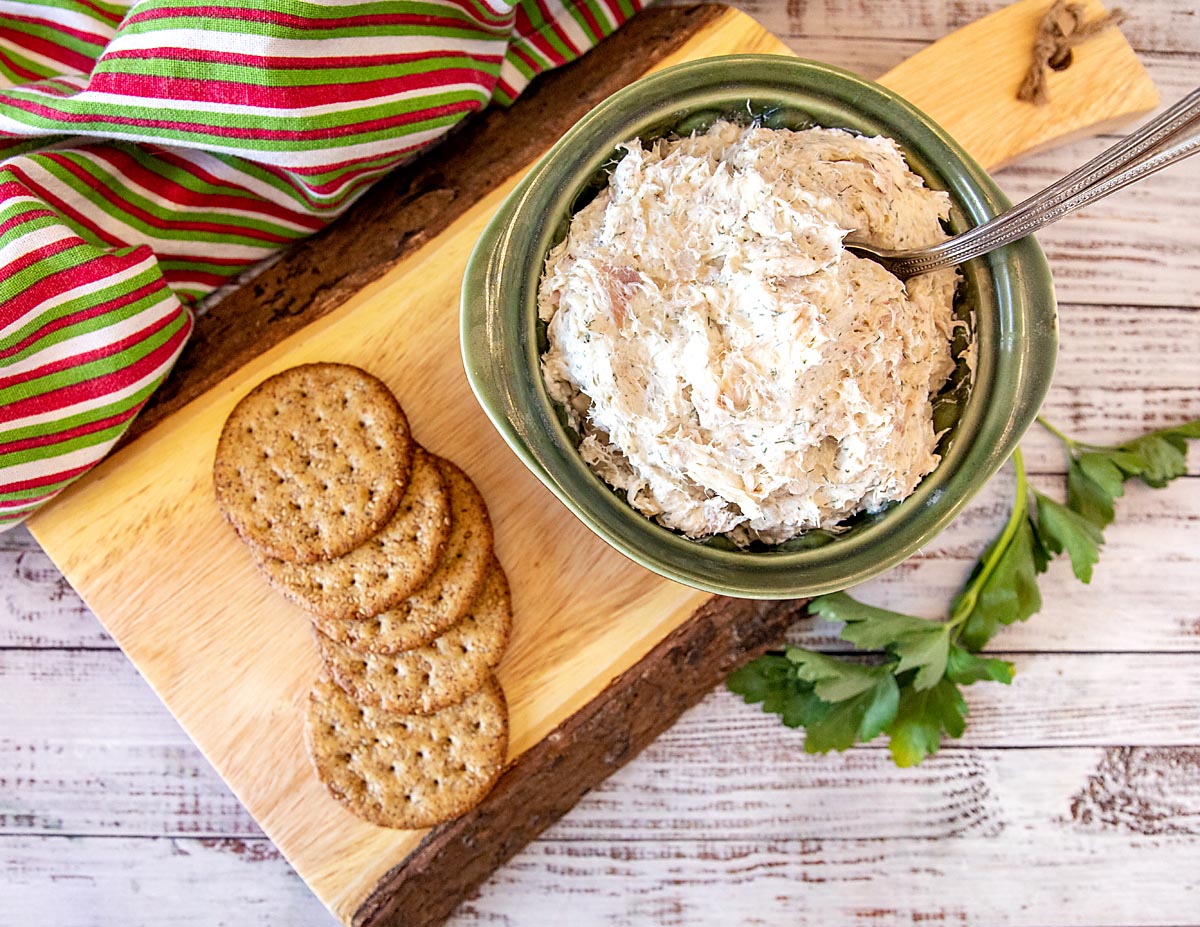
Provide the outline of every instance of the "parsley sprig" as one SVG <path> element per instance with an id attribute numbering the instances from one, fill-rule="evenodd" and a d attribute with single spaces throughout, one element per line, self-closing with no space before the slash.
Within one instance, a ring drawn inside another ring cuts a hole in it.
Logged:
<path id="1" fill-rule="evenodd" d="M 1156 489 L 1186 473 L 1187 439 L 1200 439 L 1200 419 L 1147 434 L 1121 445 L 1103 446 L 1077 441 L 1039 416 L 1038 422 L 1061 441 L 1068 457 L 1067 504 L 1061 504 L 1029 486 L 1019 449 L 1011 456 L 1016 473 L 1015 505 L 1001 533 L 985 550 L 950 607 L 948 620 L 936 621 L 863 604 L 842 591 L 818 597 L 809 604 L 810 612 L 832 622 L 843 622 L 840 637 L 858 650 L 843 658 L 796 647 L 762 656 L 736 671 L 728 680 L 730 690 L 778 715 L 787 727 L 805 727 L 805 750 L 812 754 L 844 749 L 886 734 L 895 763 L 911 767 L 939 750 L 944 736 L 957 738 L 965 731 L 968 708 L 960 688 L 981 681 L 1012 682 L 1013 664 L 979 654 L 1001 627 L 1027 619 L 1042 607 L 1037 579 L 1054 556 L 1066 553 L 1076 578 L 1088 584 L 1126 482 L 1135 478 Z"/>

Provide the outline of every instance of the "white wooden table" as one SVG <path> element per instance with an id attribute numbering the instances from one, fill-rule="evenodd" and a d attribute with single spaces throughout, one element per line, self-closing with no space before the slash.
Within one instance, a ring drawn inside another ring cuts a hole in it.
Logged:
<path id="1" fill-rule="evenodd" d="M 896 770 L 881 745 L 827 757 L 806 757 L 799 736 L 724 691 L 715 693 L 500 872 L 457 915 L 454 924 L 587 925 L 882 925 L 925 921 L 1039 927 L 1200 924 L 1200 453 L 1192 452 L 1190 475 L 1163 492 L 1135 487 L 1121 503 L 1092 586 L 1080 586 L 1059 563 L 1041 583 L 1047 606 L 1026 625 L 1002 632 L 995 645 L 1018 666 L 1014 686 L 981 685 L 970 690 L 968 736 L 915 770 Z M 26 532 L 0 534 L 0 923 L 16 925 L 320 925 L 332 921 L 216 776 Z M 1197 157 L 1042 233 L 1061 301 L 1062 350 L 1046 414 L 1074 433 L 1105 442 L 1200 415 L 1200 162 Z M 802 54 L 877 76 L 928 42 L 1000 5 L 996 0 L 786 0 L 739 3 Z M 892 607 L 937 616 L 1006 512 L 1012 481 L 1002 475 L 936 544 L 860 593 Z M 1194 0 L 1140 0 L 1124 30 L 1170 102 L 1200 82 L 1200 13 Z M 1014 199 L 1032 192 L 1112 142 L 1093 139 L 1028 160 L 998 177 Z M 1039 487 L 1061 491 L 1063 464 L 1056 445 L 1034 429 L 1023 446 Z M 828 639 L 802 627 L 796 639 L 827 646 Z"/>

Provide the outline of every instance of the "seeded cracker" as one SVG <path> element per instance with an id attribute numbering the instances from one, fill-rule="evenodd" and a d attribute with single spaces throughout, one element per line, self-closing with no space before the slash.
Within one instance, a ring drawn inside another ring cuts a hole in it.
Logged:
<path id="1" fill-rule="evenodd" d="M 485 502 L 466 473 L 447 460 L 439 459 L 438 465 L 449 492 L 451 512 L 451 532 L 439 566 L 426 582 L 410 596 L 385 611 L 366 619 L 335 619 L 313 614 L 313 623 L 327 637 L 360 651 L 387 654 L 420 647 L 460 622 L 482 590 L 492 560 L 493 534 Z"/>
<path id="2" fill-rule="evenodd" d="M 214 486 L 219 507 L 239 535 L 259 553 L 303 564 L 339 556 L 360 545 L 389 520 L 405 493 L 414 447 L 407 421 L 392 392 L 381 381 L 356 367 L 321 362 L 292 368 L 265 380 L 240 401 L 228 418 L 219 439 L 214 464 Z"/>
<path id="3" fill-rule="evenodd" d="M 258 559 L 260 569 L 281 593 L 311 612 L 333 620 L 372 616 L 395 605 L 424 584 L 438 565 L 450 533 L 450 500 L 435 457 L 418 446 L 415 451 L 408 489 L 394 515 L 381 531 L 361 546 L 336 559 L 301 565 L 270 557 Z"/>
<path id="4" fill-rule="evenodd" d="M 499 564 L 494 564 L 480 596 L 460 623 L 427 645 L 409 651 L 388 655 L 361 652 L 334 641 L 317 631 L 316 636 L 326 668 L 341 687 L 360 703 L 396 712 L 428 714 L 460 701 L 483 686 L 503 654 L 511 631 L 512 621 L 511 597 L 506 577 Z"/>
<path id="5" fill-rule="evenodd" d="M 358 705 L 329 678 L 320 678 L 310 693 L 305 734 L 309 753 L 317 773 L 332 795 L 354 814 L 380 826 L 411 829 L 424 828 L 454 818 L 476 805 L 489 791 L 502 770 L 508 742 L 508 714 L 503 692 L 495 678 L 489 678 L 482 689 L 466 701 L 425 717 L 391 713 Z"/>

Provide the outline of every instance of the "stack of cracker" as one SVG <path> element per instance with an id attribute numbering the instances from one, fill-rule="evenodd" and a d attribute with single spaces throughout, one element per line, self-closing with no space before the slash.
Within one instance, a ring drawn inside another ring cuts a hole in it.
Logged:
<path id="1" fill-rule="evenodd" d="M 506 648 L 513 619 L 508 581 L 493 552 L 492 528 L 484 500 L 468 476 L 451 462 L 432 455 L 413 440 L 403 409 L 383 382 L 355 367 L 322 363 L 291 368 L 261 383 L 235 407 L 222 430 L 213 467 L 217 502 L 271 584 L 309 613 L 326 671 L 310 692 L 306 729 L 308 749 L 318 774 L 333 796 L 358 815 L 383 827 L 422 828 L 453 818 L 477 804 L 498 778 L 507 750 L 507 706 L 493 672 Z"/>

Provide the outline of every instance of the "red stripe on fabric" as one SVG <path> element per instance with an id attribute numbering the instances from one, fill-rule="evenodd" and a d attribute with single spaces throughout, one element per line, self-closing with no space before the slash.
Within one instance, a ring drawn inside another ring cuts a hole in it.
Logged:
<path id="1" fill-rule="evenodd" d="M 496 64 L 503 60 L 503 53 L 492 54 L 476 53 L 453 49 L 435 50 L 422 52 L 353 56 L 313 57 L 256 55 L 226 51 L 213 51 L 202 49 L 161 48 L 142 49 L 117 49 L 105 52 L 101 59 L 102 63 L 112 60 L 184 61 L 191 64 L 200 63 L 224 64 L 271 70 L 305 70 L 324 71 L 332 69 L 347 69 L 391 66 L 446 57 L 464 58 L 484 64 Z"/>
<path id="2" fill-rule="evenodd" d="M 10 218 L 0 223 L 0 237 L 9 232 L 36 219 L 43 218 L 57 218 L 53 212 L 47 209 L 35 207 Z"/>
<path id="3" fill-rule="evenodd" d="M 57 331 L 119 309 L 136 302 L 156 291 L 161 291 L 165 297 L 173 295 L 161 281 L 154 281 L 130 291 L 124 292 L 110 300 L 90 306 L 72 313 L 54 319 L 9 348 L 0 351 L 0 361 L 19 353 L 36 342 Z"/>
<path id="4" fill-rule="evenodd" d="M 34 448 L 48 446 L 98 432 L 130 420 L 135 417 L 142 404 L 112 416 L 62 431 L 41 434 L 15 441 L 0 444 L 0 454 L 13 453 Z"/>
<path id="5" fill-rule="evenodd" d="M 502 78 L 498 80 L 495 93 L 501 93 L 511 100 L 519 96 L 519 92 L 503 78 Z"/>
<path id="6" fill-rule="evenodd" d="M 58 358 L 38 367 L 9 376 L 0 377 L 0 389 L 6 389 L 21 383 L 26 383 L 95 361 L 104 359 L 144 341 L 175 321 L 179 310 L 162 317 L 147 327 L 116 341 L 104 344 L 89 351 Z"/>
<path id="7" fill-rule="evenodd" d="M 109 36 L 87 31 L 73 27 L 67 26 L 53 19 L 49 18 L 30 16 L 23 16 L 9 14 L 4 18 L 8 22 L 21 22 L 35 27 L 39 27 L 53 34 L 61 34 L 83 42 L 103 47 L 109 41 Z M 30 33 L 18 33 L 28 38 Z"/>
<path id="8" fill-rule="evenodd" d="M 296 187 L 315 208 L 327 208 L 326 204 L 318 202 L 310 193 L 314 193 L 324 197 L 346 186 L 348 180 L 379 170 L 386 172 L 394 168 L 394 164 L 381 166 L 368 166 L 353 172 L 346 170 L 351 166 L 379 160 L 378 154 L 309 168 L 295 168 L 288 170 L 270 167 L 266 165 L 257 165 L 262 169 L 267 170 L 294 186 L 297 177 L 304 178 L 310 174 L 324 174 L 330 172 L 337 172 L 337 176 L 330 180 L 319 184 L 306 181 L 302 186 Z M 389 156 L 394 157 L 425 148 L 428 143 L 418 141 L 401 148 L 392 149 Z"/>
<path id="9" fill-rule="evenodd" d="M 484 0 L 474 3 L 469 0 L 449 0 L 452 4 L 474 18 L 495 25 L 506 25 L 512 21 L 512 12 L 502 12 L 492 9 Z"/>
<path id="10" fill-rule="evenodd" d="M 463 29 L 469 29 L 471 25 L 458 18 L 407 13 L 385 14 L 370 14 L 332 18 L 307 17 L 259 7 L 242 9 L 212 5 L 179 7 L 162 6 L 134 13 L 125 19 L 123 25 L 177 18 L 181 15 L 200 18 L 233 20 L 300 29 L 312 33 L 311 38 L 322 38 L 321 32 L 357 27 L 405 26 L 438 26 Z"/>
<path id="11" fill-rule="evenodd" d="M 589 27 L 592 31 L 592 35 L 598 40 L 607 34 L 596 19 L 592 12 L 585 3 L 580 3 L 574 7 L 587 22 Z M 566 1 L 571 3 L 571 0 Z"/>
<path id="12" fill-rule="evenodd" d="M 99 285 L 108 278 L 146 261 L 153 254 L 147 246 L 140 246 L 129 253 L 121 255 L 98 251 L 93 256 L 68 266 L 55 269 L 6 300 L 0 308 L 0 323 L 5 327 L 45 302 L 81 285 Z"/>
<path id="13" fill-rule="evenodd" d="M 519 46 L 514 45 L 510 47 L 510 52 L 517 57 L 523 62 L 536 74 L 541 73 L 543 69 L 540 63 Z"/>
<path id="14" fill-rule="evenodd" d="M 570 49 L 577 55 L 583 52 L 569 36 L 567 32 L 561 25 L 556 16 L 555 12 L 551 10 L 545 0 L 536 0 L 538 6 L 554 33 L 566 47 Z M 562 63 L 566 63 L 566 58 L 564 57 Z"/>
<path id="15" fill-rule="evenodd" d="M 26 480 L 0 485 L 0 494 L 36 489 L 80 476 L 95 464 L 90 463 L 82 466 L 63 471 L 59 471 Z M 33 501 L 47 498 L 54 495 L 57 490 L 41 496 L 27 499 L 0 502 L 0 508 L 13 508 L 28 505 Z"/>
<path id="16" fill-rule="evenodd" d="M 73 236 L 67 239 L 56 241 L 24 253 L 20 254 L 1 268 L 6 278 L 10 277 L 23 270 L 43 260 L 76 246 L 81 240 Z M 7 301 L 4 305 L 2 318 L 9 313 Z"/>
<path id="17" fill-rule="evenodd" d="M 481 70 L 465 68 L 444 68 L 427 72 L 365 82 L 337 82 L 324 85 L 295 87 L 291 86 L 272 87 L 206 78 L 190 78 L 124 74 L 99 74 L 92 77 L 88 90 L 123 96 L 149 99 L 254 106 L 276 109 L 296 109 L 347 102 L 355 102 L 460 83 L 482 84 L 491 82 L 492 76 Z"/>
<path id="18" fill-rule="evenodd" d="M 239 270 L 252 262 L 242 262 L 233 266 L 229 273 L 223 274 L 198 270 L 190 267 L 175 269 L 166 269 L 162 271 L 164 279 L 173 289 L 184 284 L 197 284 L 204 287 L 209 291 L 213 290 L 229 281 L 230 277 Z M 182 303 L 189 305 L 195 301 L 196 297 L 186 294 L 176 294 Z M 218 263 L 210 261 L 207 263 Z"/>
<path id="19" fill-rule="evenodd" d="M 0 407 L 0 422 L 13 421 L 30 416 L 51 413 L 91 399 L 105 398 L 139 381 L 157 369 L 166 367 L 172 356 L 179 351 L 191 330 L 192 324 L 189 316 L 186 324 L 163 344 L 133 364 L 79 383 L 66 386 Z M 12 491 L 12 486 L 2 486 L 0 492 Z M 173 314 L 164 321 L 171 322 L 177 317 Z"/>
<path id="20" fill-rule="evenodd" d="M 262 213 L 273 217 L 310 225 L 314 231 L 324 227 L 325 223 L 305 212 L 290 209 L 285 206 L 260 197 L 256 194 L 228 179 L 219 177 L 189 159 L 192 156 L 200 157 L 204 152 L 188 152 L 184 153 L 160 146 L 151 144 L 143 146 L 143 150 L 150 155 L 195 177 L 204 183 L 230 190 L 244 190 L 255 199 L 256 204 L 260 204 Z M 295 179 L 286 172 L 280 172 L 277 176 L 288 183 L 289 187 L 298 192 L 303 191 L 303 186 L 296 183 Z M 261 169 L 266 169 L 265 165 L 257 165 Z M 239 198 L 230 194 L 232 199 Z"/>
<path id="21" fill-rule="evenodd" d="M 95 63 L 95 59 L 64 47 L 42 37 L 7 28 L 0 23 L 0 40 L 6 40 L 16 47 L 24 49 L 87 74 Z M 101 40 L 96 43 L 102 47 L 105 41 Z"/>
<path id="22" fill-rule="evenodd" d="M 115 26 L 119 25 L 127 11 L 126 9 L 115 11 L 107 10 L 94 3 L 89 0 L 75 0 L 76 3 L 95 13 L 101 19 Z"/>
<path id="23" fill-rule="evenodd" d="M 306 213 L 287 209 L 247 191 L 240 196 L 216 191 L 196 191 L 182 185 L 134 158 L 125 151 L 112 146 L 95 146 L 86 148 L 87 153 L 128 179 L 153 191 L 154 195 L 179 206 L 199 206 L 235 209 L 260 217 L 273 218 L 295 223 L 310 231 L 317 231 L 324 225 Z M 182 157 L 174 157 L 169 160 L 157 151 L 149 152 L 167 166 L 187 173 L 204 183 L 211 183 L 226 189 L 243 189 L 212 177 Z"/>
<path id="24" fill-rule="evenodd" d="M 6 68 L 16 76 L 29 81 L 37 81 L 42 79 L 43 75 L 18 63 L 2 49 L 0 49 L 0 60 Z"/>
<path id="25" fill-rule="evenodd" d="M 60 213 L 84 228 L 107 246 L 114 248 L 124 247 L 125 243 L 93 222 L 91 217 L 70 205 L 47 188 L 33 180 L 16 164 L 9 162 L 6 167 L 28 190 Z M 78 237 L 75 242 L 83 244 L 91 244 Z"/>
<path id="26" fill-rule="evenodd" d="M 61 154 L 54 152 L 47 152 L 42 156 L 68 171 L 84 185 L 98 193 L 101 198 L 117 207 L 120 211 L 141 220 L 154 229 L 172 229 L 210 233 L 216 235 L 236 235 L 274 244 L 285 244 L 293 241 L 292 237 L 257 229 L 240 226 L 234 223 L 222 223 L 179 218 L 164 220 L 131 202 L 112 189 L 102 180 L 93 176 L 80 166 Z"/>
<path id="27" fill-rule="evenodd" d="M 97 123 L 107 129 L 115 125 L 130 126 L 138 128 L 161 128 L 200 135 L 217 136 L 221 138 L 300 141 L 326 140 L 368 131 L 385 130 L 430 118 L 478 109 L 482 105 L 475 101 L 464 101 L 362 122 L 352 123 L 336 129 L 324 127 L 307 131 L 273 130 L 258 128 L 243 129 L 239 128 L 153 119 L 143 119 L 110 115 L 99 117 L 92 114 L 58 111 L 31 100 L 6 100 L 8 106 L 55 122 L 78 123 Z"/>
<path id="28" fill-rule="evenodd" d="M 565 59 L 540 32 L 540 27 L 535 26 L 523 6 L 517 6 L 517 32 L 528 43 L 533 45 L 556 65 L 565 64 Z M 545 9 L 539 3 L 539 8 L 545 16 Z"/>

